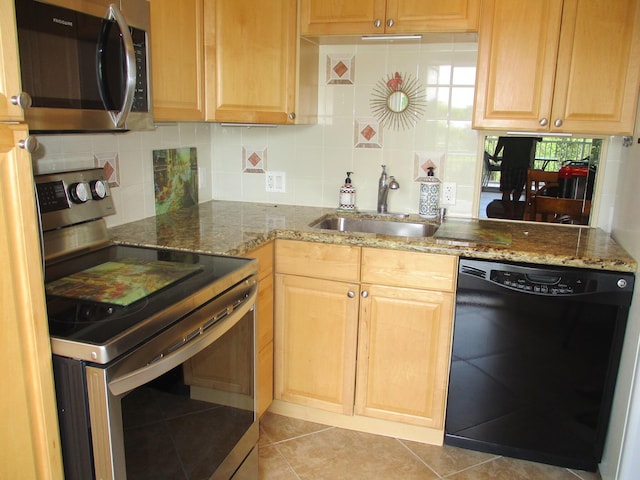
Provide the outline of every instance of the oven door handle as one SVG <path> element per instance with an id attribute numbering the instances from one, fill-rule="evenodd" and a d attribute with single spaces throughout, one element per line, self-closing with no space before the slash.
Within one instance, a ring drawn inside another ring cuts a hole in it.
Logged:
<path id="1" fill-rule="evenodd" d="M 254 307 L 257 295 L 257 284 L 254 284 L 248 297 L 228 315 L 198 335 L 187 341 L 180 347 L 170 353 L 158 358 L 142 367 L 109 381 L 108 388 L 113 395 L 118 396 L 126 393 L 146 384 L 165 373 L 183 363 L 193 356 L 211 345 L 235 325 Z"/>

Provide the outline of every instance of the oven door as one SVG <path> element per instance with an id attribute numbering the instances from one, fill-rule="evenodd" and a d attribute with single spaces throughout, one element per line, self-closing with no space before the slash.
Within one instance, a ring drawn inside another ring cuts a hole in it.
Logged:
<path id="1" fill-rule="evenodd" d="M 252 278 L 250 295 L 245 298 L 247 281 L 243 283 L 245 293 L 240 295 L 235 289 L 225 293 L 128 355 L 105 368 L 85 365 L 86 384 L 94 473 L 97 479 L 230 479 L 254 449 L 258 438 L 258 427 L 255 402 L 255 331 L 254 307 L 256 295 L 256 282 Z M 73 468 L 65 457 L 65 474 L 69 475 Z M 89 478 L 86 471 L 77 478 Z"/>

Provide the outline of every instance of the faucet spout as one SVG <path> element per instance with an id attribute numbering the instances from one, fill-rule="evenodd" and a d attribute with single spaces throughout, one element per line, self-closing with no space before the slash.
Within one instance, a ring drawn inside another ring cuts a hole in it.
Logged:
<path id="1" fill-rule="evenodd" d="M 389 190 L 395 190 L 399 188 L 399 184 L 398 183 L 393 176 L 388 176 L 386 170 L 386 165 L 382 165 L 382 172 L 379 179 L 378 186 L 378 192 L 377 213 L 387 213 L 388 209 L 387 204 L 388 194 Z"/>

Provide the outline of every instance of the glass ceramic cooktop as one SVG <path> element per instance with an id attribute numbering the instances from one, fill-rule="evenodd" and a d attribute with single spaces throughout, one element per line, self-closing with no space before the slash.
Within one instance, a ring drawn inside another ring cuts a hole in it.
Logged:
<path id="1" fill-rule="evenodd" d="M 105 345 L 133 330 L 139 336 L 143 330 L 146 336 L 151 336 L 175 321 L 176 315 L 181 316 L 236 284 L 255 272 L 255 262 L 249 259 L 129 246 L 110 246 L 46 266 L 45 282 L 49 327 L 53 348 L 56 354 L 56 339 L 78 343 Z M 165 315 L 169 311 L 175 310 L 174 315 Z"/>

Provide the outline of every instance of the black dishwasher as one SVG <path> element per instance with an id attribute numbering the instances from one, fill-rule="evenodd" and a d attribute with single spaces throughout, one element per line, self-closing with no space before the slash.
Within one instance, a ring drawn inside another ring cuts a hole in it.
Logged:
<path id="1" fill-rule="evenodd" d="M 452 360 L 445 429 L 445 444 L 566 467 L 594 471 L 602 455 L 634 281 L 634 274 L 561 267 L 552 267 L 468 259 L 461 259 L 459 264 Z"/>

